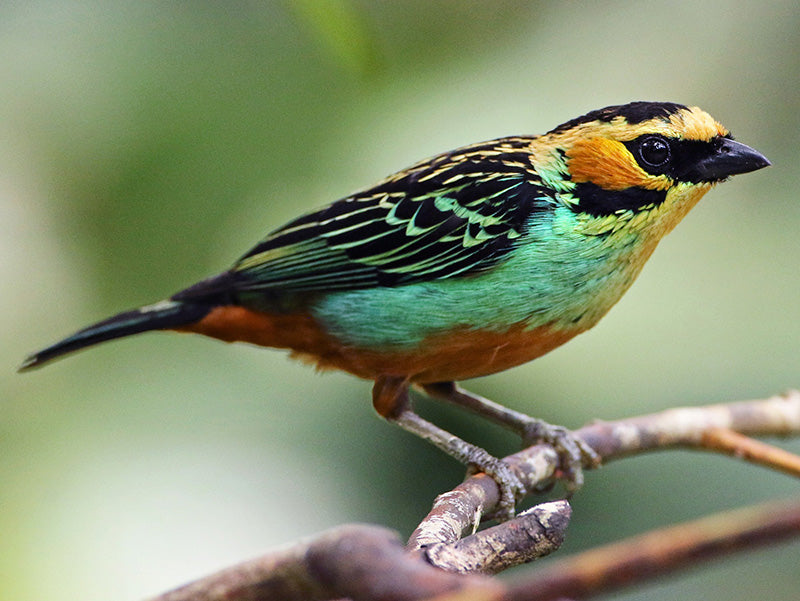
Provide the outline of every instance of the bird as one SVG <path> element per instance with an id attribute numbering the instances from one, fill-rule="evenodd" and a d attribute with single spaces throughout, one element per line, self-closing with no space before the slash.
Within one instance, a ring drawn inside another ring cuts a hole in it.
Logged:
<path id="1" fill-rule="evenodd" d="M 658 244 L 713 186 L 733 176 L 770 166 L 766 156 L 733 138 L 728 130 L 702 109 L 675 103 L 637 101 L 591 111 L 540 135 L 509 136 L 466 146 L 422 160 L 366 188 L 299 217 L 271 232 L 225 271 L 182 290 L 164 300 L 104 319 L 26 358 L 19 371 L 37 368 L 60 356 L 98 343 L 151 330 L 171 330 L 283 349 L 321 369 L 338 369 L 373 382 L 372 405 L 382 417 L 429 441 L 476 472 L 485 472 L 499 484 L 498 516 L 509 518 L 525 490 L 516 474 L 501 459 L 421 418 L 414 410 L 409 388 L 471 411 L 517 432 L 526 444 L 538 441 L 553 445 L 560 457 L 561 473 L 572 491 L 583 483 L 582 469 L 599 463 L 595 451 L 566 428 L 539 420 L 464 390 L 456 382 L 499 372 L 538 358 L 594 326 L 627 291 Z"/>

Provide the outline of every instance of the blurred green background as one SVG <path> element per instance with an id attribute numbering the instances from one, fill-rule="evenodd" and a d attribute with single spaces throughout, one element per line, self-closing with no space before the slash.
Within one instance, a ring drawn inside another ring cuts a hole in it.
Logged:
<path id="1" fill-rule="evenodd" d="M 774 162 L 774 167 L 734 179 L 712 192 L 662 245 L 631 292 L 594 331 L 530 365 L 468 384 L 479 393 L 571 428 L 595 418 L 611 419 L 678 406 L 764 397 L 800 384 L 799 153 L 800 3 L 787 2 L 372 2 L 32 2 L 4 2 L 0 11 L 0 271 L 4 283 L 0 324 L 0 598 L 133 601 L 325 528 L 352 521 L 379 522 L 408 535 L 436 494 L 457 484 L 464 470 L 432 447 L 378 420 L 370 405 L 369 384 L 341 374 L 320 375 L 277 352 L 176 335 L 150 334 L 101 347 L 24 377 L 13 372 L 24 355 L 96 319 L 158 299 L 226 267 L 264 234 L 298 213 L 347 194 L 423 157 L 471 142 L 510 134 L 539 133 L 594 108 L 641 99 L 698 104 Z M 619 462 L 593 474 L 577 498 L 566 553 L 658 526 L 761 500 L 797 495 L 797 481 L 725 458 L 673 451 Z M 722 562 L 618 597 L 622 599 L 797 599 L 799 543 Z M 513 437 L 462 415 L 422 402 L 425 414 L 500 453 L 515 449 Z M 800 452 L 800 440 L 784 444 Z"/>

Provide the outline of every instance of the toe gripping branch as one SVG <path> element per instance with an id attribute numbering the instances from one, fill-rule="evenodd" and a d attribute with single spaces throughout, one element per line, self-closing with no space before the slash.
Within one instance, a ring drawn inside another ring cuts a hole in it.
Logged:
<path id="1" fill-rule="evenodd" d="M 453 435 L 422 418 L 414 412 L 408 393 L 409 382 L 399 378 L 382 378 L 377 380 L 373 389 L 373 404 L 378 413 L 388 420 L 428 441 L 469 468 L 469 474 L 484 472 L 496 481 L 501 493 L 497 514 L 493 516 L 503 520 L 513 517 L 517 501 L 521 500 L 528 491 L 509 465 L 481 448 Z M 424 385 L 423 390 L 432 397 L 469 410 L 518 433 L 526 446 L 538 443 L 546 443 L 554 447 L 560 458 L 561 470 L 569 492 L 576 490 L 583 484 L 583 466 L 596 467 L 600 460 L 594 450 L 563 427 L 555 426 L 509 409 L 482 397 L 469 393 L 450 382 Z"/>
<path id="2" fill-rule="evenodd" d="M 561 478 L 565 483 L 569 493 L 577 491 L 583 484 L 583 468 L 597 468 L 601 463 L 601 458 L 590 446 L 567 429 L 513 410 L 481 396 L 467 391 L 452 382 L 426 384 L 423 388 L 430 396 L 468 410 L 517 433 L 521 438 L 525 448 L 537 444 L 547 444 L 553 447 L 559 455 Z"/>
<path id="3" fill-rule="evenodd" d="M 501 493 L 497 515 L 500 519 L 508 519 L 514 516 L 516 503 L 528 492 L 510 466 L 481 448 L 462 439 L 444 430 L 414 413 L 408 393 L 408 382 L 397 378 L 382 378 L 377 380 L 373 389 L 373 403 L 376 411 L 389 421 L 414 434 L 430 442 L 435 446 L 468 467 L 470 473 L 484 472 L 496 481 Z"/>

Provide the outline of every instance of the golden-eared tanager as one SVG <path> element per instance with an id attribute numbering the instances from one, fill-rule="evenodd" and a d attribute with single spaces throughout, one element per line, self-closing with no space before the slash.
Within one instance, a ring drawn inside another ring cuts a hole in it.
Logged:
<path id="1" fill-rule="evenodd" d="M 218 339 L 288 349 L 322 369 L 337 368 L 374 382 L 373 405 L 382 416 L 423 437 L 471 467 L 494 476 L 502 490 L 501 511 L 510 515 L 522 486 L 509 468 L 482 449 L 453 436 L 414 414 L 407 392 L 413 384 L 432 396 L 458 404 L 518 431 L 528 443 L 538 439 L 555 445 L 561 454 L 564 473 L 575 487 L 581 483 L 581 467 L 595 460 L 593 451 L 566 430 L 526 416 L 458 388 L 454 381 L 498 372 L 539 357 L 595 325 L 631 285 L 658 243 L 717 182 L 770 165 L 762 154 L 732 138 L 727 129 L 699 108 L 661 102 L 635 102 L 592 111 L 539 136 L 507 137 L 467 146 L 422 161 L 367 188 L 298 218 L 271 233 L 224 272 L 189 287 L 160 302 L 110 317 L 28 357 L 20 369 L 37 367 L 61 355 L 100 342 L 149 330 L 172 330 L 201 333 Z"/>

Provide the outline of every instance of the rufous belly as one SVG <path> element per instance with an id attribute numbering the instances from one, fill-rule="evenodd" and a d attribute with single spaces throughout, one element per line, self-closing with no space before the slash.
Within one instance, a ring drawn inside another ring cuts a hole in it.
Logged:
<path id="1" fill-rule="evenodd" d="M 397 376 L 414 383 L 427 383 L 460 380 L 498 372 L 534 359 L 565 343 L 583 330 L 557 328 L 547 325 L 529 329 L 522 324 L 517 324 L 503 332 L 462 328 L 430 336 L 413 349 L 367 349 L 346 345 L 326 333 L 308 313 L 283 314 L 267 314 L 236 306 L 222 306 L 214 309 L 199 322 L 179 329 L 202 334 L 228 342 L 240 341 L 262 346 L 290 349 L 295 357 L 315 364 L 320 369 L 336 368 L 366 379 L 374 380 L 381 376 Z"/>

